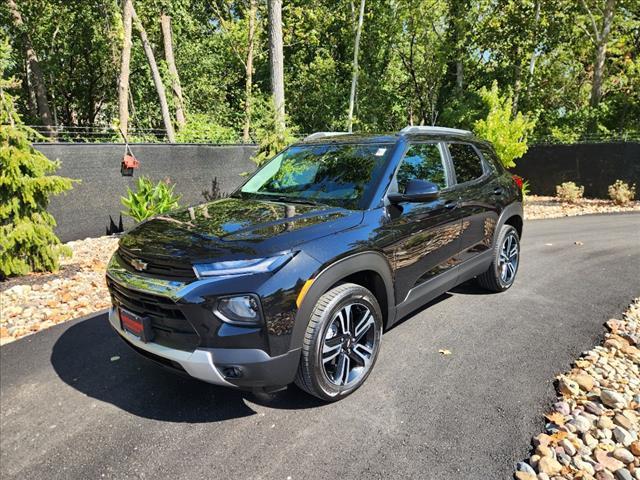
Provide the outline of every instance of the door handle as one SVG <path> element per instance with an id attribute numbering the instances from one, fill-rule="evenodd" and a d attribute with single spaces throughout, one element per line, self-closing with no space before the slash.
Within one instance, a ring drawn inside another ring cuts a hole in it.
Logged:
<path id="1" fill-rule="evenodd" d="M 503 188 L 501 187 L 498 187 L 493 190 L 494 195 L 502 195 L 503 193 Z"/>

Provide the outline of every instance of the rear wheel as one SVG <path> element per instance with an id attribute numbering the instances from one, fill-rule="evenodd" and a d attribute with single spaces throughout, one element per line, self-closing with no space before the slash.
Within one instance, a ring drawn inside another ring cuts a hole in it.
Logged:
<path id="1" fill-rule="evenodd" d="M 496 243 L 494 247 L 493 258 L 493 262 L 487 271 L 481 275 L 477 277 L 478 283 L 484 288 L 490 291 L 497 292 L 501 292 L 510 288 L 514 281 L 519 267 L 520 251 L 519 235 L 516 229 L 510 225 L 504 225 L 501 229 Z"/>
<path id="2" fill-rule="evenodd" d="M 305 334 L 296 384 L 305 391 L 326 401 L 334 401 L 349 395 L 364 383 L 377 359 L 382 333 L 382 315 L 377 301 L 370 291 L 357 284 L 346 283 L 329 290 L 318 301 L 315 307 Z"/>

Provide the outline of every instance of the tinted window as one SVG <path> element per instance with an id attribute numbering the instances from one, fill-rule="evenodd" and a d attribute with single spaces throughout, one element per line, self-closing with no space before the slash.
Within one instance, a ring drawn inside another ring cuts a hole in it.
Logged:
<path id="1" fill-rule="evenodd" d="M 398 191 L 403 194 L 409 180 L 414 179 L 429 181 L 438 185 L 441 189 L 446 187 L 446 180 L 445 171 L 440 151 L 437 144 L 415 144 L 410 146 L 403 159 L 397 174 Z"/>
<path id="2" fill-rule="evenodd" d="M 448 145 L 452 159 L 456 176 L 457 183 L 463 183 L 477 179 L 483 175 L 481 160 L 474 148 L 469 144 L 453 143 Z"/>
<path id="3" fill-rule="evenodd" d="M 336 145 L 301 145 L 291 147 L 277 156 L 261 169 L 241 188 L 240 193 L 252 197 L 284 197 L 302 200 L 310 200 L 350 208 L 362 208 L 364 202 L 375 187 L 386 164 L 391 145 L 381 144 L 340 144 Z"/>
<path id="4" fill-rule="evenodd" d="M 494 172 L 497 171 L 500 164 L 500 161 L 497 156 L 493 149 L 485 145 L 479 145 L 478 147 L 487 163 L 491 168 Z"/>

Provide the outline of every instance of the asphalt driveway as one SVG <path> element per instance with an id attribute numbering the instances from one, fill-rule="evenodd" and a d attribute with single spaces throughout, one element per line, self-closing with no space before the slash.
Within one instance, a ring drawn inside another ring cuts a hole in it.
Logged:
<path id="1" fill-rule="evenodd" d="M 438 299 L 385 334 L 378 363 L 363 389 L 337 404 L 322 405 L 294 388 L 269 396 L 257 397 L 172 375 L 136 355 L 109 329 L 105 315 L 63 324 L 0 348 L 0 478 L 32 479 L 170 478 L 175 479 L 253 478 L 276 479 L 353 478 L 509 479 L 515 462 L 527 456 L 530 438 L 542 429 L 542 412 L 554 396 L 553 376 L 569 367 L 571 360 L 596 343 L 603 333 L 602 322 L 620 313 L 634 296 L 640 295 L 640 214 L 619 214 L 527 222 L 525 229 L 521 269 L 514 288 L 503 294 L 486 295 L 471 285 L 462 286 Z M 438 355 L 440 348 L 450 349 L 452 356 Z"/>

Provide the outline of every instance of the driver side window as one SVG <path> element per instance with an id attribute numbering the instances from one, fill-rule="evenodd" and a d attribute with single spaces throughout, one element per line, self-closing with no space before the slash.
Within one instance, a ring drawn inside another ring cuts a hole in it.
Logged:
<path id="1" fill-rule="evenodd" d="M 437 185 L 441 189 L 446 188 L 446 175 L 443 161 L 438 144 L 432 143 L 423 143 L 419 144 L 411 144 L 402 161 L 397 173 L 397 185 L 399 193 L 405 193 L 406 186 L 409 181 L 413 179 L 417 179 L 431 182 Z"/>

